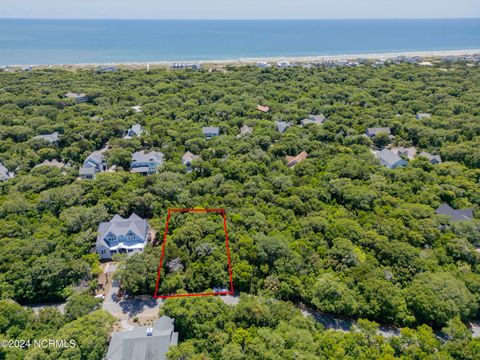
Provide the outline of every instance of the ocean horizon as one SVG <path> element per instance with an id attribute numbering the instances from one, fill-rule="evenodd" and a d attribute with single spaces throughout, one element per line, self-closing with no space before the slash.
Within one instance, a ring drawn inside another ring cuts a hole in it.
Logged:
<path id="1" fill-rule="evenodd" d="M 244 58 L 308 57 L 336 55 L 462 50 L 480 49 L 480 19 L 442 19 L 298 20 L 118 20 L 0 19 L 0 65 L 35 65 L 101 63 L 129 63 L 142 62 L 232 60 Z"/>

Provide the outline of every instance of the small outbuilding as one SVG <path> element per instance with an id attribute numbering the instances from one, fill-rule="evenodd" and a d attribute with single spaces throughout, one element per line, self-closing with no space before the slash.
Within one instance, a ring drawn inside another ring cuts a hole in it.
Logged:
<path id="1" fill-rule="evenodd" d="M 308 154 L 306 151 L 302 151 L 301 153 L 296 156 L 286 156 L 287 166 L 291 168 L 302 161 L 307 158 Z"/>

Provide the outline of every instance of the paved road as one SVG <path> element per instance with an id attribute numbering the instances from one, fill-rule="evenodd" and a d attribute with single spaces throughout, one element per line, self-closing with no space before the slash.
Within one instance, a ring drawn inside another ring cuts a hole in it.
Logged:
<path id="1" fill-rule="evenodd" d="M 119 284 L 119 280 L 113 280 L 110 288 L 106 295 L 103 305 L 103 309 L 121 320 L 126 320 L 138 316 L 142 316 L 149 317 L 158 315 L 161 302 L 161 300 L 150 297 L 146 297 L 144 300 L 140 299 L 118 299 Z"/>
<path id="2" fill-rule="evenodd" d="M 353 326 L 355 326 L 356 322 L 354 319 L 343 318 L 334 316 L 334 315 L 318 312 L 311 309 L 306 308 L 305 306 L 300 306 L 302 313 L 305 317 L 310 316 L 323 325 L 325 329 L 330 329 L 338 331 L 346 332 L 350 331 Z M 400 328 L 392 326 L 382 325 L 379 328 L 378 334 L 384 336 L 382 337 L 388 338 L 400 335 Z"/>

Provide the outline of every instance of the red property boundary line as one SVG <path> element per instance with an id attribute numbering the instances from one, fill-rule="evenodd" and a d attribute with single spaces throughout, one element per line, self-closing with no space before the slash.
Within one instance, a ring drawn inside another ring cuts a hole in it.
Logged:
<path id="1" fill-rule="evenodd" d="M 161 254 L 159 266 L 157 270 L 157 277 L 154 298 L 157 299 L 161 299 L 181 297 L 195 297 L 204 296 L 227 295 L 234 295 L 233 277 L 232 274 L 231 259 L 229 247 L 229 241 L 227 227 L 227 222 L 225 210 L 222 208 L 207 208 L 203 209 L 193 208 L 169 208 L 168 211 L 164 234 Z M 167 240 L 168 230 L 170 219 L 172 213 L 188 213 L 186 212 L 203 213 L 218 213 L 222 216 L 225 235 L 225 240 L 228 263 L 228 267 L 230 287 L 229 291 L 202 293 L 173 294 L 171 295 L 158 295 L 158 289 L 161 277 L 161 271 L 165 254 L 165 248 Z"/>

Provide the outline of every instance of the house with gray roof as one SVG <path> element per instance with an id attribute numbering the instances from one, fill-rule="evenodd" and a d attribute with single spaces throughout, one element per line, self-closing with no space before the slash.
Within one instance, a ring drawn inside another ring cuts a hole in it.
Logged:
<path id="1" fill-rule="evenodd" d="M 79 173 L 81 179 L 94 179 L 98 172 L 102 172 L 106 170 L 106 162 L 103 153 L 108 149 L 106 148 L 100 150 L 92 152 L 85 160 L 82 167 L 80 168 Z"/>
<path id="2" fill-rule="evenodd" d="M 105 360 L 164 360 L 168 351 L 170 346 L 177 346 L 178 340 L 178 333 L 174 331 L 174 319 L 163 315 L 161 318 L 155 321 L 153 327 L 145 326 L 139 327 L 135 327 L 131 330 L 117 332 L 113 333 Z"/>
<path id="3" fill-rule="evenodd" d="M 431 118 L 431 114 L 429 113 L 417 113 L 416 115 L 416 119 L 419 120 L 423 119 L 427 119 Z"/>
<path id="4" fill-rule="evenodd" d="M 66 98 L 75 100 L 78 104 L 79 103 L 88 101 L 88 97 L 87 94 L 83 93 L 75 93 L 69 92 L 64 95 L 65 99 Z"/>
<path id="5" fill-rule="evenodd" d="M 0 164 L 0 181 L 5 181 L 14 177 L 14 173 L 13 172 L 9 172 L 7 168 L 1 163 Z"/>
<path id="6" fill-rule="evenodd" d="M 290 122 L 278 121 L 276 123 L 276 127 L 278 132 L 283 133 L 291 126 L 291 124 Z"/>
<path id="7" fill-rule="evenodd" d="M 142 151 L 136 152 L 132 154 L 131 169 L 131 173 L 139 173 L 143 175 L 149 175 L 157 173 L 158 168 L 164 163 L 164 154 L 160 152 L 154 151 L 147 152 L 143 150 Z"/>
<path id="8" fill-rule="evenodd" d="M 189 151 L 187 151 L 182 157 L 182 164 L 186 166 L 187 166 L 187 172 L 191 172 L 192 171 L 191 166 L 193 161 L 200 160 L 201 160 L 201 157 L 199 155 L 195 155 Z"/>
<path id="9" fill-rule="evenodd" d="M 402 167 L 407 165 L 409 163 L 408 162 L 400 157 L 396 154 L 390 150 L 386 149 L 383 149 L 383 150 L 375 152 L 376 157 L 377 157 L 382 165 L 390 169 L 394 169 L 398 167 Z"/>
<path id="10" fill-rule="evenodd" d="M 243 125 L 240 129 L 240 136 L 241 136 L 252 133 L 253 132 L 253 128 L 246 125 Z"/>
<path id="11" fill-rule="evenodd" d="M 434 165 L 437 164 L 442 163 L 442 161 L 440 155 L 433 155 L 427 152 L 423 151 L 418 156 L 424 157 L 428 159 L 430 163 Z"/>
<path id="12" fill-rule="evenodd" d="M 103 222 L 98 226 L 96 245 L 96 250 L 101 259 L 107 260 L 112 258 L 113 254 L 120 253 L 132 254 L 138 252 L 142 252 L 147 242 L 149 227 L 147 221 L 141 218 L 137 214 L 132 214 L 129 218 L 125 219 L 119 215 L 115 215 L 109 222 Z"/>
<path id="13" fill-rule="evenodd" d="M 326 119 L 326 117 L 322 114 L 318 115 L 314 115 L 310 114 L 308 118 L 303 119 L 301 122 L 302 126 L 307 126 L 305 125 L 312 124 L 321 125 Z"/>
<path id="14" fill-rule="evenodd" d="M 125 139 L 132 139 L 130 138 L 141 136 L 145 131 L 145 129 L 139 124 L 133 124 L 129 130 L 128 128 L 126 135 L 122 138 Z"/>
<path id="15" fill-rule="evenodd" d="M 376 127 L 372 128 L 368 128 L 366 131 L 366 135 L 371 138 L 375 137 L 376 136 L 381 133 L 385 133 L 389 135 L 390 137 L 391 133 L 391 129 L 388 127 Z"/>
<path id="16" fill-rule="evenodd" d="M 444 203 L 437 209 L 436 210 L 436 214 L 450 217 L 451 221 L 455 222 L 462 221 L 469 221 L 473 220 L 473 210 L 469 208 L 462 209 L 458 209 L 458 210 L 452 208 L 452 207 L 445 203 Z"/>
<path id="17" fill-rule="evenodd" d="M 208 140 L 216 136 L 219 136 L 220 132 L 220 131 L 219 127 L 204 127 L 202 128 L 202 132 Z"/>
<path id="18" fill-rule="evenodd" d="M 402 156 L 408 158 L 409 160 L 413 160 L 415 157 L 417 151 L 415 147 L 400 147 L 396 148 L 391 148 L 391 151 L 398 155 L 398 156 Z"/>
<path id="19" fill-rule="evenodd" d="M 40 140 L 55 144 L 59 142 L 61 136 L 62 135 L 57 132 L 54 132 L 50 134 L 38 135 L 32 138 L 34 140 Z"/>

